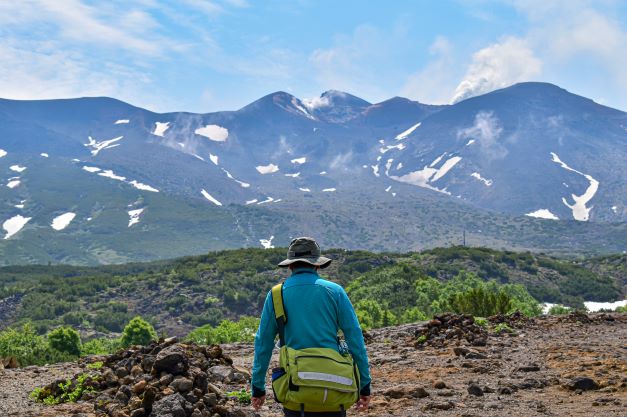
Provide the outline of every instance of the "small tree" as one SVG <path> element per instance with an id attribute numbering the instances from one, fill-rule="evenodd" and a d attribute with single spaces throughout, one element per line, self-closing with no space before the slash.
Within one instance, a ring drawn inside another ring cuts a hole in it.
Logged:
<path id="1" fill-rule="evenodd" d="M 51 348 L 55 350 L 73 355 L 79 356 L 81 351 L 81 342 L 79 333 L 74 329 L 70 327 L 60 327 L 51 331 L 48 335 L 48 343 Z"/>
<path id="2" fill-rule="evenodd" d="M 121 344 L 123 347 L 127 347 L 131 345 L 145 345 L 157 338 L 156 332 L 151 324 L 147 322 L 139 316 L 136 316 L 127 324 L 123 331 L 123 334 L 121 340 Z"/>

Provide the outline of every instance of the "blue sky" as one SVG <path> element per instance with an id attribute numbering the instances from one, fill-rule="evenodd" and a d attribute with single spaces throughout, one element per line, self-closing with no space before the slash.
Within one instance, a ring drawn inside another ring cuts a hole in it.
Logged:
<path id="1" fill-rule="evenodd" d="M 243 0 L 124 0 L 98 1 L 81 0 L 24 0 L 16 2 L 0 1 L 0 97 L 21 99 L 62 98 L 82 96 L 111 96 L 157 111 L 186 111 L 203 112 L 237 109 L 262 96 L 281 89 L 302 98 L 311 98 L 328 89 L 347 91 L 374 103 L 398 95 L 428 103 L 449 103 L 519 82 L 533 80 L 551 82 L 610 106 L 627 110 L 627 2 L 607 0 L 448 0 L 419 1 Z"/>

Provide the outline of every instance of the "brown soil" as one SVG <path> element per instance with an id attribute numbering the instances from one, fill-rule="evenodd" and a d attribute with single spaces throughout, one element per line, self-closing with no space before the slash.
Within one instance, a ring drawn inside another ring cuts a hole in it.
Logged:
<path id="1" fill-rule="evenodd" d="M 627 314 L 591 315 L 592 322 L 583 322 L 577 319 L 539 318 L 515 328 L 515 333 L 489 334 L 486 346 L 470 346 L 466 340 L 449 339 L 446 346 L 435 346 L 416 343 L 416 336 L 428 325 L 424 323 L 381 329 L 370 332 L 368 347 L 373 379 L 373 398 L 370 411 L 361 415 L 374 416 L 502 417 L 569 416 L 627 417 Z M 37 404 L 27 397 L 33 388 L 79 372 L 80 368 L 72 363 L 46 367 L 34 367 L 17 370 L 0 370 L 0 416 L 79 416 L 94 415 L 92 404 L 77 404 L 49 407 Z M 231 356 L 235 364 L 250 370 L 254 350 L 251 344 L 223 345 L 225 353 Z M 270 387 L 268 387 L 268 400 L 258 415 L 262 417 L 282 416 L 280 406 L 273 401 Z M 571 390 L 567 386 L 576 377 L 590 377 L 597 385 L 591 390 Z M 469 394 L 469 386 L 484 392 L 481 396 Z M 223 389 L 239 390 L 243 385 L 234 384 Z M 245 407 L 246 412 L 237 415 L 255 415 Z M 352 410 L 348 414 L 359 415 Z"/>

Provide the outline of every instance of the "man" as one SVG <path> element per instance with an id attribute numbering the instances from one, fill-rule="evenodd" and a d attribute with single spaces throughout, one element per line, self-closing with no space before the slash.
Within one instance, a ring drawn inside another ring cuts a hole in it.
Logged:
<path id="1" fill-rule="evenodd" d="M 339 351 L 337 335 L 339 329 L 343 331 L 347 345 L 360 372 L 360 398 L 356 405 L 358 411 L 367 410 L 370 400 L 370 377 L 368 359 L 361 329 L 353 307 L 342 286 L 320 278 L 317 271 L 329 266 L 331 259 L 321 256 L 319 246 L 313 238 L 303 237 L 293 240 L 290 245 L 287 258 L 277 266 L 291 269 L 291 275 L 283 285 L 283 301 L 288 319 L 284 327 L 285 344 L 294 349 L 317 348 L 330 348 Z M 252 403 L 255 410 L 259 410 L 266 398 L 265 387 L 266 374 L 278 332 L 271 291 L 266 298 L 261 317 L 261 322 L 255 338 L 255 346 L 252 381 Z M 305 416 L 328 417 L 343 416 L 342 412 L 306 412 Z M 284 409 L 285 416 L 301 417 L 303 412 Z"/>

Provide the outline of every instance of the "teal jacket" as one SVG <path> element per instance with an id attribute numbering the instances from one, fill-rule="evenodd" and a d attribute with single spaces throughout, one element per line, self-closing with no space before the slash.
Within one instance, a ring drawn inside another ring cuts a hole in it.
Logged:
<path id="1" fill-rule="evenodd" d="M 351 353 L 360 371 L 360 389 L 362 395 L 370 395 L 370 378 L 368 359 L 362 332 L 353 307 L 344 289 L 339 285 L 323 279 L 312 269 L 303 268 L 295 270 L 283 285 L 283 299 L 288 320 L 285 329 L 285 340 L 287 345 L 294 349 L 301 349 L 313 347 L 321 347 L 339 350 L 337 336 L 338 330 L 342 330 Z M 265 393 L 265 383 L 267 370 L 278 333 L 271 293 L 269 292 L 265 301 L 258 330 L 255 336 L 255 345 L 252 380 L 253 396 L 258 397 Z"/>

